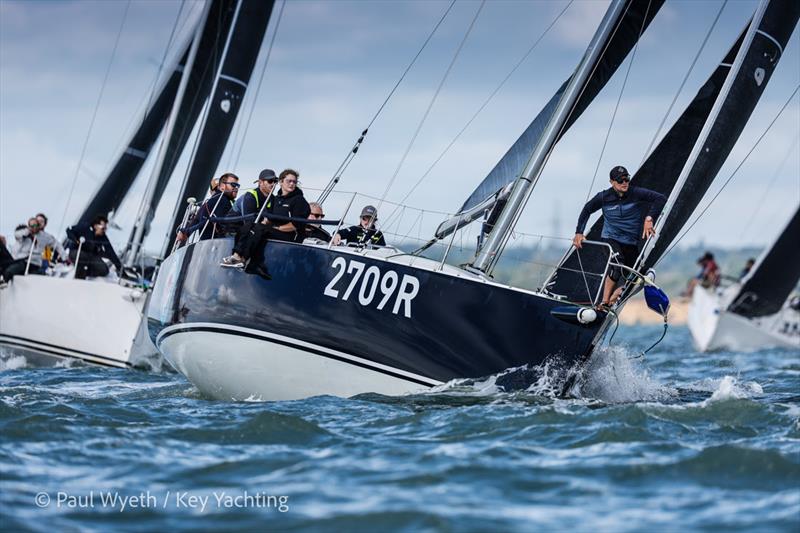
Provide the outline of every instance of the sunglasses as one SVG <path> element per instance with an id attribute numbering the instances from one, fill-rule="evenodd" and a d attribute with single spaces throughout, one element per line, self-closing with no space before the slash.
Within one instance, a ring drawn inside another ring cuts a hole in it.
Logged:
<path id="1" fill-rule="evenodd" d="M 616 177 L 611 179 L 616 182 L 621 184 L 623 183 L 627 183 L 631 181 L 630 177 Z"/>
<path id="2" fill-rule="evenodd" d="M 288 179 L 284 179 L 283 181 L 288 184 L 298 183 L 298 180 L 294 179 L 295 180 Z"/>
<path id="3" fill-rule="evenodd" d="M 40 224 L 36 223 L 32 223 L 34 224 L 29 224 L 29 227 L 32 228 L 36 228 L 40 227 Z"/>
<path id="4" fill-rule="evenodd" d="M 311 213 L 310 217 L 311 216 L 318 218 L 324 218 L 324 213 Z"/>
<path id="5" fill-rule="evenodd" d="M 228 185 L 234 188 L 239 188 L 240 186 L 240 184 L 235 182 L 223 182 L 222 185 Z"/>

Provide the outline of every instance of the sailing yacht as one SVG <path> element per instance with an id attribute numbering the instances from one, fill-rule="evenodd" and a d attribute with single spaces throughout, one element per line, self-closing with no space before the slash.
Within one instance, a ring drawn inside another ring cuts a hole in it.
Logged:
<path id="1" fill-rule="evenodd" d="M 161 147 L 124 254 L 124 264 L 129 270 L 138 268 L 139 278 L 132 281 L 121 275 L 113 279 L 74 279 L 74 269 L 54 269 L 54 275 L 19 275 L 0 293 L 0 344 L 22 352 L 33 365 L 73 359 L 101 366 L 159 368 L 162 361 L 147 332 L 146 312 L 152 279 L 144 279 L 142 244 L 149 231 L 151 221 L 196 122 L 206 107 L 203 123 L 229 133 L 237 115 L 257 57 L 257 50 L 240 50 L 233 59 L 226 54 L 231 39 L 262 40 L 272 12 L 273 2 L 253 0 L 209 0 L 205 5 L 192 35 L 177 47 L 176 59 L 166 72 L 136 130 L 104 181 L 88 202 L 77 222 L 87 222 L 99 213 L 115 212 L 126 197 L 161 134 Z M 222 148 L 202 146 L 203 164 L 215 167 L 222 153 Z M 203 192 L 195 187 L 187 192 L 201 198 Z"/>
<path id="2" fill-rule="evenodd" d="M 748 273 L 739 281 L 721 288 L 705 288 L 699 285 L 693 289 L 688 316 L 688 326 L 697 347 L 700 351 L 728 350 L 749 351 L 775 347 L 800 349 L 800 306 L 792 302 L 792 295 L 800 278 L 800 206 L 772 244 L 759 258 Z"/>
<path id="3" fill-rule="evenodd" d="M 548 363 L 566 370 L 586 362 L 613 322 L 625 298 L 609 311 L 596 308 L 606 271 L 616 265 L 609 246 L 590 235 L 582 250 L 570 249 L 542 287 L 532 291 L 496 282 L 490 275 L 557 141 L 588 106 L 623 61 L 663 4 L 660 0 L 613 0 L 578 67 L 457 213 L 439 226 L 431 242 L 443 240 L 471 222 L 491 216 L 495 221 L 469 265 L 458 267 L 393 248 L 339 247 L 308 240 L 302 243 L 270 242 L 265 254 L 269 259 L 270 280 L 217 267 L 233 246 L 230 237 L 200 241 L 176 249 L 164 262 L 148 311 L 150 336 L 164 357 L 203 393 L 223 400 L 285 400 L 324 394 L 347 396 L 368 392 L 395 395 L 426 389 L 458 378 L 479 378 L 517 367 L 540 367 Z M 672 242 L 718 172 L 757 103 L 800 16 L 800 5 L 789 0 L 764 0 L 729 53 L 633 179 L 668 195 L 667 205 L 657 224 L 658 238 L 645 243 L 638 266 L 642 272 L 651 267 Z M 653 281 L 637 271 L 629 272 L 631 292 Z M 668 301 L 655 306 L 665 313 Z"/>

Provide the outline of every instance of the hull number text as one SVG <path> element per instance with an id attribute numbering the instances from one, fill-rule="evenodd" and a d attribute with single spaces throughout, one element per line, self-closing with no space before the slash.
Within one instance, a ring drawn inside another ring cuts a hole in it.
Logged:
<path id="1" fill-rule="evenodd" d="M 341 257 L 336 257 L 330 267 L 337 271 L 323 292 L 327 296 L 346 301 L 352 297 L 357 299 L 362 306 L 369 306 L 375 302 L 378 310 L 386 308 L 396 315 L 402 313 L 406 318 L 411 318 L 411 303 L 418 293 L 420 284 L 416 277 L 403 274 L 402 276 L 392 270 L 383 272 L 375 265 L 367 267 L 365 263 L 353 260 L 348 261 Z M 349 277 L 349 284 L 338 284 L 343 277 Z"/>

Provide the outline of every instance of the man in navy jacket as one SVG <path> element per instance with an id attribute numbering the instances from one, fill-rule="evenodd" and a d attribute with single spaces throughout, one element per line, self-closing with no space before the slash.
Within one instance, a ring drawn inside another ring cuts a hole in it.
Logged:
<path id="1" fill-rule="evenodd" d="M 573 243 L 580 250 L 585 239 L 584 232 L 586 224 L 591 214 L 602 209 L 603 219 L 602 240 L 608 243 L 617 255 L 617 261 L 629 267 L 633 267 L 639 254 L 639 241 L 655 234 L 654 223 L 666 203 L 666 197 L 661 193 L 640 187 L 630 187 L 630 175 L 624 166 L 616 166 L 610 172 L 611 187 L 600 192 L 586 203 L 580 214 Z M 614 290 L 621 275 L 621 268 L 612 268 L 604 283 L 603 298 L 603 305 L 611 305 L 619 298 L 622 288 Z"/>

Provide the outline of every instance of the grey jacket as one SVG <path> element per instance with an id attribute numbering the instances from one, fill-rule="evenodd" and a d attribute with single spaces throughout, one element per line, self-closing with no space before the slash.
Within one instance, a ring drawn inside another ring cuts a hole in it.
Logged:
<path id="1" fill-rule="evenodd" d="M 61 258 L 65 259 L 67 255 L 61 243 L 52 235 L 44 231 L 40 231 L 35 236 L 35 244 L 31 258 L 31 264 L 41 266 L 42 262 L 42 255 L 47 247 L 58 253 Z M 26 227 L 15 231 L 14 235 L 17 243 L 13 252 L 14 259 L 27 259 L 31 251 L 31 247 L 34 242 L 34 236 L 31 235 L 29 228 Z"/>

